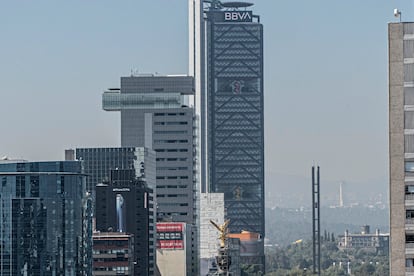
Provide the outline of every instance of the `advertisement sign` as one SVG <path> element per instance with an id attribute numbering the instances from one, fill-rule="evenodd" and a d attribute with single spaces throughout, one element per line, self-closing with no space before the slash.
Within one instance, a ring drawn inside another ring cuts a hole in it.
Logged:
<path id="1" fill-rule="evenodd" d="M 185 231 L 184 223 L 157 223 L 157 249 L 184 250 L 184 229 Z"/>
<path id="2" fill-rule="evenodd" d="M 183 232 L 183 223 L 157 223 L 156 229 L 157 227 L 157 232 Z"/>

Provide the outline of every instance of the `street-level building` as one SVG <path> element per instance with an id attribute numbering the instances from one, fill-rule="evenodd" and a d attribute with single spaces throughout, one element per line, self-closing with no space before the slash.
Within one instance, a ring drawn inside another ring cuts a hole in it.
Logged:
<path id="1" fill-rule="evenodd" d="M 122 232 L 93 232 L 93 269 L 92 276 L 109 276 L 130 275 L 134 275 L 134 260 L 133 256 L 134 252 L 133 241 L 133 235 Z"/>

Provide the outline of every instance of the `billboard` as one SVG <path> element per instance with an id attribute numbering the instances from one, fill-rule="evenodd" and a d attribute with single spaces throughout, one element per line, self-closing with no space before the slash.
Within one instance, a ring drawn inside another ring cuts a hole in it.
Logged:
<path id="1" fill-rule="evenodd" d="M 179 223 L 167 222 L 165 223 L 157 223 L 157 249 L 183 250 L 184 250 L 185 223 Z"/>

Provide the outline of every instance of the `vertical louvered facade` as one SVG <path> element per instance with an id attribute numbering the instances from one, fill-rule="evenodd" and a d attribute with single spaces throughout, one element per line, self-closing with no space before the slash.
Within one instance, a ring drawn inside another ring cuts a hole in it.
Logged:
<path id="1" fill-rule="evenodd" d="M 264 234 L 264 152 L 263 87 L 263 29 L 256 16 L 250 22 L 226 21 L 225 11 L 213 10 L 207 13 L 207 109 L 208 113 L 207 120 L 209 183 L 211 192 L 224 193 L 226 218 L 230 220 L 230 232 L 236 233 L 245 230 Z M 239 12 L 240 16 L 251 16 L 251 12 Z"/>

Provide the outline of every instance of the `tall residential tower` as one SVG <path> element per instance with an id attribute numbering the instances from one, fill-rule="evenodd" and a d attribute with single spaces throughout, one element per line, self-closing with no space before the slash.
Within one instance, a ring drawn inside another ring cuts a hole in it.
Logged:
<path id="1" fill-rule="evenodd" d="M 407 23 L 392 23 L 388 24 L 389 38 L 389 151 L 390 180 L 389 185 L 390 207 L 390 275 L 394 276 L 401 275 L 414 275 L 414 23 Z"/>

